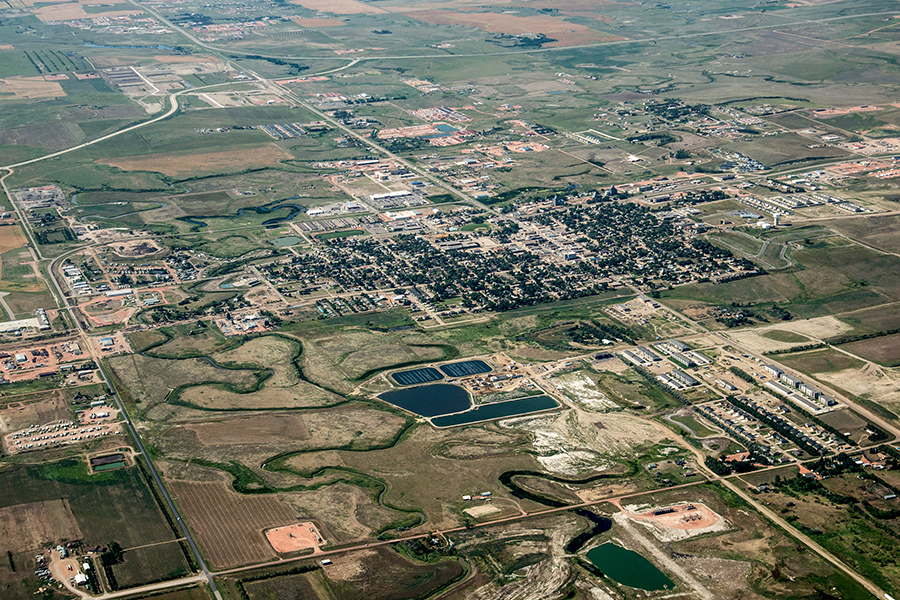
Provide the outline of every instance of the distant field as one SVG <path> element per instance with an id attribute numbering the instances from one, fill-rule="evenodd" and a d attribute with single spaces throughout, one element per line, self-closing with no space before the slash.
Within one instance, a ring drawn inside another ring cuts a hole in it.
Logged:
<path id="1" fill-rule="evenodd" d="M 98 163 L 110 165 L 128 171 L 153 171 L 160 172 L 172 177 L 181 177 L 203 173 L 229 173 L 246 169 L 276 165 L 281 161 L 293 158 L 293 156 L 273 143 L 259 146 L 215 152 L 182 154 L 170 153 L 107 159 L 99 159 Z"/>
<path id="2" fill-rule="evenodd" d="M 817 350 L 777 356 L 778 361 L 789 367 L 808 374 L 832 372 L 862 367 L 865 363 L 847 355 L 828 348 Z"/>
<path id="3" fill-rule="evenodd" d="M 900 334 L 893 334 L 844 344 L 840 347 L 863 358 L 882 365 L 891 367 L 900 365 Z"/>
<path id="4" fill-rule="evenodd" d="M 557 41 L 545 45 L 548 46 L 568 46 L 603 41 L 622 40 L 622 37 L 601 32 L 582 25 L 566 21 L 559 17 L 540 15 L 524 17 L 490 12 L 454 12 L 438 10 L 414 10 L 404 12 L 409 17 L 439 25 L 461 25 L 475 27 L 489 33 L 503 33 L 513 35 L 529 33 L 533 34 L 541 33 Z"/>
<path id="5" fill-rule="evenodd" d="M 373 5 L 355 0 L 289 0 L 293 4 L 299 4 L 306 8 L 327 13 L 340 14 L 380 14 L 388 12 Z"/>

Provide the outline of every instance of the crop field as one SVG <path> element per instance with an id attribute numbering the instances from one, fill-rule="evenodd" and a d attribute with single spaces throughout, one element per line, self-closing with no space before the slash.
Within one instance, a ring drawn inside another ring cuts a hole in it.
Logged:
<path id="1" fill-rule="evenodd" d="M 6 541 L 7 549 L 15 553 L 25 552 L 41 549 L 60 540 L 74 540 L 81 539 L 82 535 L 68 502 L 64 499 L 58 499 L 8 506 L 0 509 L 0 538 Z"/>
<path id="2" fill-rule="evenodd" d="M 112 567 L 116 581 L 120 589 L 135 587 L 151 582 L 172 579 L 190 574 L 190 569 L 181 546 L 178 542 L 169 543 L 131 549 L 126 549 L 123 562 Z"/>
<path id="3" fill-rule="evenodd" d="M 219 568 L 225 568 L 265 561 L 277 556 L 263 534 L 264 529 L 290 524 L 298 520 L 294 510 L 274 496 L 251 495 L 247 496 L 235 493 L 226 482 L 197 483 L 182 481 L 170 481 L 169 483 L 179 507 L 184 513 L 211 564 Z"/>
<path id="4" fill-rule="evenodd" d="M 465 572 L 456 560 L 446 560 L 430 564 L 413 563 L 390 548 L 379 548 L 333 558 L 333 564 L 325 568 L 302 574 L 284 576 L 246 584 L 245 588 L 251 600 L 267 600 L 273 598 L 284 598 L 299 591 L 304 599 L 313 600 L 400 600 L 427 597 L 437 589 L 462 576 Z"/>
<path id="5" fill-rule="evenodd" d="M 17 145 L 37 147 L 50 152 L 75 145 L 76 139 L 67 127 L 56 124 L 44 124 L 42 125 L 33 125 L 24 127 L 4 129 L 0 130 L 0 145 Z"/>
<path id="6" fill-rule="evenodd" d="M 0 506 L 7 507 L 25 503 L 65 500 L 75 519 L 86 544 L 105 544 L 115 539 L 125 548 L 174 539 L 173 533 L 137 466 L 88 476 L 86 463 L 82 460 L 68 459 L 62 462 L 14 468 L 0 475 Z"/>
<path id="7" fill-rule="evenodd" d="M 294 157 L 273 143 L 260 146 L 254 146 L 238 149 L 203 153 L 193 152 L 186 154 L 169 153 L 117 158 L 102 159 L 97 162 L 128 171 L 156 171 L 172 177 L 194 176 L 200 174 L 210 174 L 231 173 L 248 169 L 278 165 L 282 161 Z"/>
<path id="8" fill-rule="evenodd" d="M 900 365 L 900 334 L 893 334 L 844 344 L 840 346 L 843 349 L 865 359 L 885 366 L 892 367 Z"/>
<path id="9" fill-rule="evenodd" d="M 0 81 L 0 99 L 7 100 L 19 100 L 49 98 L 58 98 L 66 95 L 61 86 L 58 82 L 49 82 L 40 77 L 8 77 Z"/>

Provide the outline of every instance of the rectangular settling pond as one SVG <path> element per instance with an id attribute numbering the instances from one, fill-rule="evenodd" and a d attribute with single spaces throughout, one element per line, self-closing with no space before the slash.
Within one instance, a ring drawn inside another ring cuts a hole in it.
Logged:
<path id="1" fill-rule="evenodd" d="M 449 377 L 461 377 L 489 372 L 494 369 L 482 360 L 471 360 L 439 366 L 440 371 Z"/>
<path id="2" fill-rule="evenodd" d="M 397 384 L 405 386 L 425 383 L 442 380 L 444 376 L 436 369 L 430 368 L 422 368 L 411 370 L 398 372 L 391 375 L 391 377 Z"/>
<path id="3" fill-rule="evenodd" d="M 432 424 L 439 428 L 449 427 L 508 417 L 517 416 L 555 408 L 559 406 L 557 402 L 548 396 L 535 396 L 508 401 L 478 406 L 473 409 L 465 412 L 436 417 L 432 419 Z"/>

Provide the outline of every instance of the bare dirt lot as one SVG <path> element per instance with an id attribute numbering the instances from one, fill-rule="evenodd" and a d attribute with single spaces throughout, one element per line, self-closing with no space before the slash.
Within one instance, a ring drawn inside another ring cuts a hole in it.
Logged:
<path id="1" fill-rule="evenodd" d="M 226 482 L 195 483 L 183 481 L 172 481 L 171 486 L 176 499 L 192 526 L 211 563 L 218 567 L 231 567 L 275 558 L 276 554 L 263 533 L 264 529 L 296 522 L 297 516 L 289 506 L 272 496 L 247 496 L 235 493 Z"/>
<path id="2" fill-rule="evenodd" d="M 67 499 L 55 500 L 22 504 L 0 508 L 0 538 L 6 541 L 5 545 L 10 552 L 22 552 L 41 549 L 50 543 L 65 539 L 73 540 L 82 538 L 82 534 L 67 501 Z"/>
<path id="3" fill-rule="evenodd" d="M 851 326 L 831 316 L 779 323 L 776 325 L 737 331 L 730 331 L 724 334 L 730 338 L 734 339 L 745 348 L 755 353 L 760 353 L 768 351 L 786 349 L 799 345 L 810 343 L 809 341 L 789 342 L 782 342 L 763 335 L 768 332 L 783 331 L 795 333 L 815 340 L 834 337 L 851 330 Z"/>
<path id="4" fill-rule="evenodd" d="M 185 426 L 195 432 L 200 443 L 206 446 L 225 444 L 229 445 L 269 443 L 281 441 L 290 442 L 301 439 L 307 439 L 309 435 L 303 421 L 299 416 L 286 414 L 270 414 L 228 419 L 223 421 L 194 424 Z"/>
<path id="5" fill-rule="evenodd" d="M 542 16 L 530 16 L 524 17 L 488 12 L 460 13 L 438 10 L 415 10 L 405 13 L 410 17 L 433 24 L 471 26 L 490 33 L 503 33 L 513 35 L 531 33 L 541 33 L 558 41 L 547 44 L 547 46 L 567 46 L 605 41 L 619 40 L 624 38 L 597 31 L 585 26 L 563 21 L 560 17 Z"/>
<path id="6" fill-rule="evenodd" d="M 311 522 L 302 522 L 292 525 L 271 529 L 265 532 L 266 537 L 276 552 L 285 553 L 311 548 L 315 550 L 325 542 L 320 534 L 315 524 Z"/>
<path id="7" fill-rule="evenodd" d="M 308 9 L 337 14 L 380 14 L 388 12 L 380 8 L 355 0 L 291 0 L 291 4 L 298 4 Z"/>
<path id="8" fill-rule="evenodd" d="M 257 167 L 276 165 L 282 160 L 293 158 L 290 154 L 273 143 L 260 146 L 208 153 L 194 153 L 183 155 L 172 153 L 105 159 L 96 160 L 97 163 L 110 165 L 128 171 L 157 171 L 173 177 L 194 174 L 198 172 L 223 173 Z"/>
<path id="9" fill-rule="evenodd" d="M 156 243 L 151 240 L 136 240 L 120 243 L 111 244 L 105 248 L 117 255 L 125 258 L 146 257 L 161 251 L 161 249 Z"/>
<path id="10" fill-rule="evenodd" d="M 626 511 L 627 516 L 634 521 L 650 527 L 656 537 L 663 541 L 671 541 L 711 532 L 728 530 L 728 526 L 725 520 L 705 505 L 698 503 L 686 503 L 677 505 L 639 512 Z"/>

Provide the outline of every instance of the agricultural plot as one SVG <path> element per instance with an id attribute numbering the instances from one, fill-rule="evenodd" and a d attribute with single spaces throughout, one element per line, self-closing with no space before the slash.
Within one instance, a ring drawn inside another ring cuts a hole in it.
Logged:
<path id="1" fill-rule="evenodd" d="M 309 573 L 274 578 L 244 585 L 250 600 L 272 599 L 299 592 L 311 600 L 402 600 L 426 596 L 463 575 L 464 571 L 458 562 L 449 559 L 431 564 L 420 564 L 410 561 L 391 549 L 380 548 L 365 551 L 355 555 L 335 557 L 327 569 L 318 569 Z"/>
<path id="2" fill-rule="evenodd" d="M 46 547 L 61 540 L 76 540 L 84 537 L 66 499 L 58 499 L 14 505 L 0 508 L 0 538 L 5 539 L 8 550 L 15 553 L 26 552 Z"/>
<path id="3" fill-rule="evenodd" d="M 123 589 L 139 586 L 150 582 L 173 579 L 189 575 L 190 569 L 185 557 L 185 550 L 178 541 L 162 544 L 125 550 L 123 562 L 112 567 L 112 571 L 119 588 Z"/>
<path id="4" fill-rule="evenodd" d="M 103 545 L 114 539 L 126 548 L 174 539 L 173 532 L 137 466 L 89 476 L 84 460 L 68 459 L 61 462 L 13 468 L 0 475 L 0 506 L 7 508 L 32 503 L 63 502 L 69 509 L 55 508 L 47 523 L 32 520 L 40 527 L 49 527 L 64 515 L 73 514 L 76 522 L 63 525 L 57 536 L 62 540 L 62 535 L 80 531 L 82 540 L 89 545 Z"/>
<path id="5" fill-rule="evenodd" d="M 219 569 L 264 561 L 277 556 L 263 533 L 264 529 L 286 525 L 297 521 L 297 515 L 293 509 L 275 497 L 255 495 L 245 496 L 232 491 L 227 483 L 221 482 L 199 483 L 183 481 L 169 481 L 170 486 L 180 509 L 184 511 L 186 517 L 211 563 Z"/>

